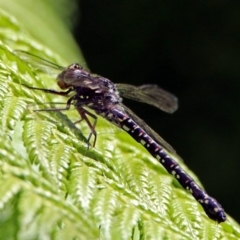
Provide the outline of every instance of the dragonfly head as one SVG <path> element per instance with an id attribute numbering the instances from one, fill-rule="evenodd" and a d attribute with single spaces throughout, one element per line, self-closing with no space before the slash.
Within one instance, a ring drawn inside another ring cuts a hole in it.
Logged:
<path id="1" fill-rule="evenodd" d="M 79 81 L 80 79 L 89 75 L 89 73 L 81 67 L 78 63 L 75 63 L 70 65 L 60 73 L 57 77 L 57 82 L 60 88 L 63 89 L 67 89 L 73 86 L 75 86 L 76 81 Z"/>

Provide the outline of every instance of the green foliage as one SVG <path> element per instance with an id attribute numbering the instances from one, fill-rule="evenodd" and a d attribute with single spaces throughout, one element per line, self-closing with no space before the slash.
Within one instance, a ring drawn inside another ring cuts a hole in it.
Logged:
<path id="1" fill-rule="evenodd" d="M 171 176 L 139 144 L 134 142 L 126 133 L 117 130 L 114 126 L 110 127 L 113 131 L 109 133 L 109 125 L 104 119 L 99 119 L 97 130 L 99 134 L 96 148 L 87 148 L 86 141 L 87 128 L 84 124 L 80 125 L 81 132 L 72 122 L 78 119 L 77 111 L 59 112 L 33 112 L 37 108 L 46 108 L 46 105 L 39 105 L 45 102 L 66 102 L 66 99 L 26 88 L 22 84 L 39 87 L 56 87 L 53 77 L 37 73 L 34 69 L 14 55 L 12 49 L 23 48 L 38 55 L 44 56 L 51 61 L 62 63 L 57 55 L 25 33 L 16 20 L 4 13 L 0 13 L 0 34 L 2 42 L 0 46 L 0 157 L 0 239 L 176 239 L 240 239 L 240 230 L 237 224 L 229 217 L 225 223 L 219 225 L 208 219 L 200 205 L 195 201 L 191 195 L 181 188 Z M 180 162 L 181 166 L 197 181 L 196 177 Z"/>

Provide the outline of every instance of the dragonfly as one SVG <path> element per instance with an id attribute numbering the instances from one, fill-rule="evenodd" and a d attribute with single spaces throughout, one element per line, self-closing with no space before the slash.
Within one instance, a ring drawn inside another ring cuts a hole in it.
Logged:
<path id="1" fill-rule="evenodd" d="M 83 68 L 78 63 L 74 63 L 66 67 L 62 67 L 42 58 L 24 51 L 18 50 L 14 50 L 15 54 L 30 65 L 38 70 L 46 72 L 53 70 L 57 70 L 59 74 L 57 76 L 57 83 L 61 90 L 66 91 L 59 91 L 51 89 L 40 88 L 24 85 L 29 88 L 42 91 L 47 93 L 69 97 L 64 108 L 57 108 L 41 109 L 36 111 L 55 111 L 68 110 L 73 104 L 81 117 L 75 124 L 84 120 L 90 128 L 90 133 L 87 140 L 88 145 L 93 136 L 93 147 L 95 147 L 97 137 L 97 133 L 95 129 L 97 124 L 97 115 L 101 116 L 105 119 L 128 133 L 131 137 L 142 145 L 169 173 L 175 177 L 182 187 L 192 194 L 196 201 L 200 203 L 208 217 L 219 223 L 226 221 L 226 215 L 224 210 L 217 200 L 210 196 L 202 189 L 197 184 L 180 166 L 167 152 L 176 153 L 173 148 L 141 119 L 122 103 L 122 97 L 128 98 L 140 102 L 146 103 L 168 113 L 172 113 L 178 109 L 178 100 L 174 95 L 162 89 L 156 85 L 150 84 L 139 86 L 119 83 L 115 84 L 110 80 L 102 76 L 91 73 Z M 93 118 L 93 123 L 88 119 Z M 93 113 L 87 109 L 93 110 Z"/>

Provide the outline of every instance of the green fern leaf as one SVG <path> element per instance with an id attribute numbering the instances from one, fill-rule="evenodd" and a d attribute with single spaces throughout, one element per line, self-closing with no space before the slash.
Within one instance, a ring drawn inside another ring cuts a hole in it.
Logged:
<path id="1" fill-rule="evenodd" d="M 64 27 L 56 27 L 55 32 L 56 37 L 48 40 L 52 43 L 48 45 L 42 38 L 47 36 L 49 22 L 54 21 L 55 26 L 63 24 L 58 18 L 60 14 L 53 13 L 49 19 L 39 25 L 39 29 L 38 36 L 34 34 L 35 29 L 27 25 L 27 21 L 23 20 L 27 26 L 22 27 L 19 12 L 13 17 L 14 9 L 18 4 L 10 9 L 6 3 L 4 12 L 0 11 L 0 35 L 1 39 L 0 46 L 0 163 L 1 170 L 0 179 L 0 239 L 7 239 L 187 239 L 240 239 L 240 230 L 238 224 L 228 216 L 228 220 L 224 223 L 218 225 L 207 217 L 200 205 L 195 201 L 191 195 L 181 188 L 174 178 L 166 172 L 156 159 L 152 158 L 141 145 L 137 143 L 128 135 L 99 117 L 97 128 L 98 134 L 98 140 L 95 148 L 88 148 L 84 136 L 88 136 L 89 130 L 84 123 L 78 126 L 72 123 L 80 118 L 76 111 L 60 112 L 34 112 L 32 109 L 47 108 L 45 102 L 66 102 L 66 98 L 58 97 L 38 91 L 31 90 L 22 85 L 50 88 L 56 88 L 56 82 L 53 77 L 38 73 L 34 68 L 20 59 L 13 53 L 12 49 L 23 49 L 44 57 L 61 65 L 71 58 L 77 57 L 77 52 L 67 39 L 71 39 L 70 35 Z M 48 1 L 38 1 L 35 9 L 31 7 L 33 21 L 39 22 L 39 9 L 47 8 L 45 12 L 55 12 L 47 5 Z M 198 180 L 177 156 L 173 156 L 183 169 L 199 183 Z M 61 48 L 62 60 L 52 42 L 60 42 L 63 35 L 67 36 L 62 43 L 58 43 Z M 25 0 L 25 10 L 30 9 Z"/>

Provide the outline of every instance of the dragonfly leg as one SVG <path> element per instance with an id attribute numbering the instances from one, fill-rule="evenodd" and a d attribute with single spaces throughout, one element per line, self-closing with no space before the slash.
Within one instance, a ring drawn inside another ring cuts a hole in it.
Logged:
<path id="1" fill-rule="evenodd" d="M 65 107 L 63 108 L 54 108 L 42 109 L 34 110 L 35 112 L 46 111 L 58 111 L 69 110 L 71 106 L 72 103 L 70 103 L 74 100 L 75 96 L 71 96 L 73 97 L 69 98 L 67 102 Z"/>
<path id="2" fill-rule="evenodd" d="M 48 89 L 42 88 L 32 87 L 24 84 L 20 84 L 30 89 L 43 91 L 48 93 L 64 96 L 66 96 L 72 91 L 74 90 L 71 88 L 66 91 L 67 92 L 61 91 L 57 91 L 52 89 Z"/>
<path id="3" fill-rule="evenodd" d="M 90 131 L 91 131 L 87 140 L 88 144 L 88 149 L 90 144 L 90 140 L 93 134 L 94 138 L 93 145 L 94 148 L 96 143 L 97 138 L 97 134 L 95 130 L 95 129 L 97 122 L 97 116 L 93 114 L 85 109 L 81 107 L 78 107 L 77 110 L 79 113 L 81 117 L 82 118 L 74 123 L 74 124 L 78 123 L 84 120 L 85 120 L 90 129 Z M 93 118 L 94 120 L 93 124 L 90 122 L 87 116 L 87 115 Z"/>
<path id="4" fill-rule="evenodd" d="M 82 122 L 84 119 L 82 119 L 75 121 L 74 124 L 75 125 Z"/>

